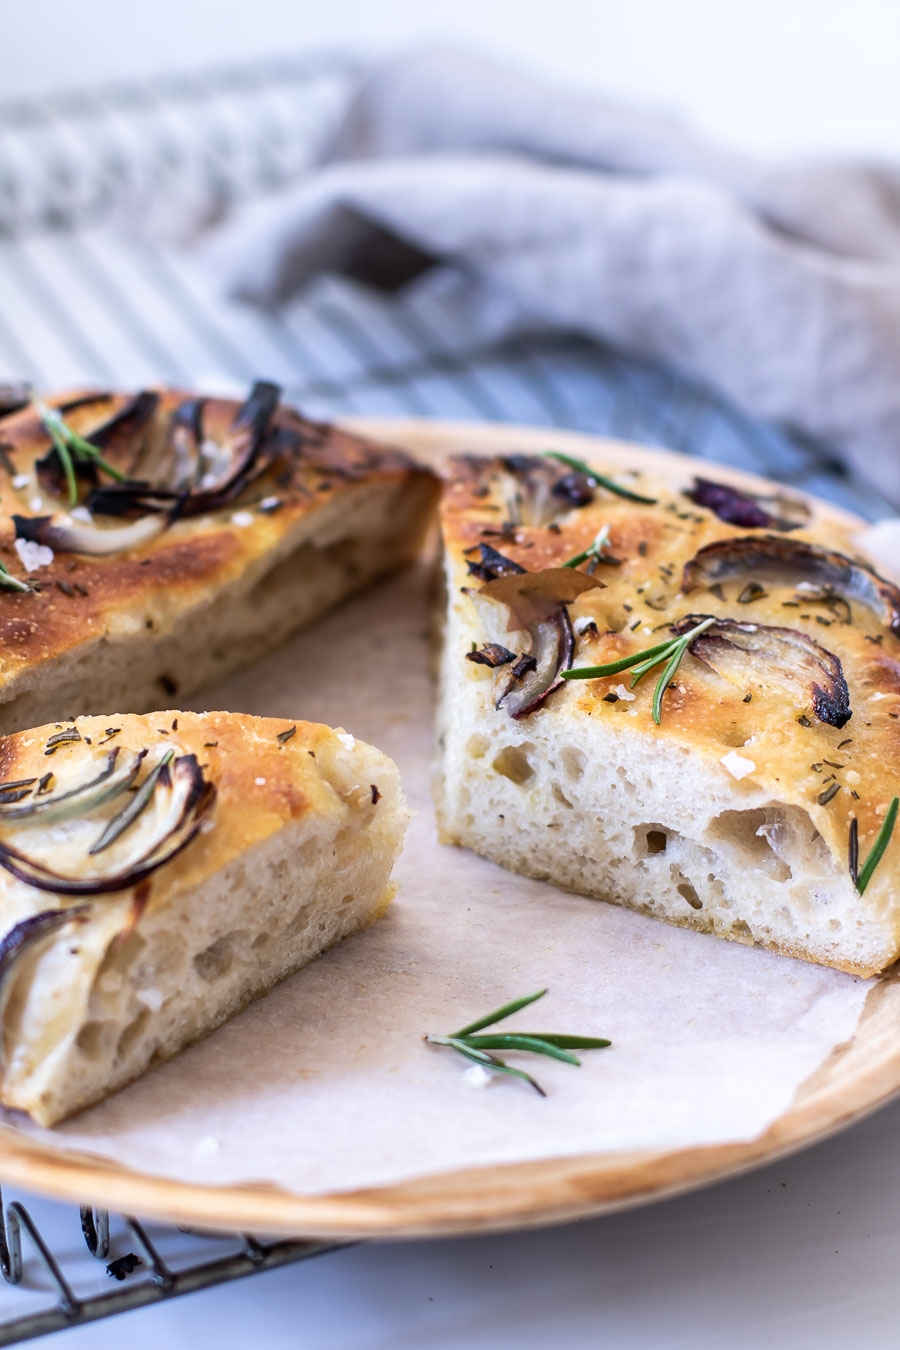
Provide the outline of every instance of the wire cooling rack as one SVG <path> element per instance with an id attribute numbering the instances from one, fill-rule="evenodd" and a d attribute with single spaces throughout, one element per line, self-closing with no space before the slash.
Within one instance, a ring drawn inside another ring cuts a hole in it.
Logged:
<path id="1" fill-rule="evenodd" d="M 722 401 L 673 376 L 567 333 L 509 339 L 498 314 L 496 341 L 474 348 L 468 339 L 464 291 L 453 274 L 436 272 L 400 296 L 386 297 L 332 277 L 321 277 L 301 298 L 271 314 L 221 299 L 186 241 L 224 213 L 290 183 L 310 165 L 346 94 L 356 63 L 340 54 L 319 55 L 0 104 L 0 379 L 28 379 L 45 388 L 98 384 L 126 388 L 162 382 L 214 391 L 264 376 L 282 383 L 288 397 L 315 417 L 357 413 L 506 421 L 572 428 L 686 451 L 794 483 L 874 518 L 885 509 L 875 492 L 847 473 L 828 449 L 752 421 Z M 113 1250 L 141 1262 L 110 1290 L 103 1265 L 87 1271 L 67 1235 L 80 1231 L 74 1211 L 68 1229 L 55 1209 L 43 1235 L 34 1214 L 49 1203 L 17 1200 L 1 1208 L 0 1268 L 8 1283 L 21 1287 L 29 1309 L 0 1324 L 0 1347 L 333 1250 L 335 1245 L 300 1240 L 269 1243 L 244 1235 L 201 1237 L 121 1218 L 106 1215 L 82 1209 L 79 1226 L 89 1252 L 105 1264 Z"/>

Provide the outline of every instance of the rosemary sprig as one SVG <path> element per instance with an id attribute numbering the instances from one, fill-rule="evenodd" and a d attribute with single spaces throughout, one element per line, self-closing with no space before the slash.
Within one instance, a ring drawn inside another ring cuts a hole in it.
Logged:
<path id="1" fill-rule="evenodd" d="M 565 453 L 553 450 L 544 451 L 545 457 L 552 458 L 565 465 L 575 472 L 583 475 L 593 483 L 625 499 L 647 505 L 657 504 L 658 499 L 645 496 L 623 486 L 592 468 L 582 461 Z"/>
<path id="2" fill-rule="evenodd" d="M 155 790 L 159 777 L 163 770 L 174 759 L 175 751 L 170 748 L 148 774 L 142 785 L 123 809 L 110 820 L 103 832 L 88 852 L 92 857 L 108 847 L 126 831 L 149 802 Z"/>
<path id="3" fill-rule="evenodd" d="M 588 548 L 577 554 L 562 564 L 563 567 L 574 569 L 590 559 L 595 558 L 601 562 L 611 562 L 615 560 L 605 556 L 604 550 L 609 542 L 609 525 L 604 525 Z"/>
<path id="4" fill-rule="evenodd" d="M 447 1036 L 424 1035 L 423 1040 L 430 1044 L 448 1047 L 489 1071 L 517 1077 L 525 1081 L 543 1097 L 547 1093 L 529 1073 L 511 1066 L 490 1051 L 503 1050 L 540 1054 L 577 1067 L 582 1063 L 572 1050 L 606 1048 L 612 1043 L 607 1039 L 550 1033 L 500 1032 L 483 1035 L 477 1034 L 542 998 L 547 992 L 546 988 L 509 1003 Z"/>
<path id="5" fill-rule="evenodd" d="M 849 867 L 851 878 L 859 894 L 863 894 L 891 839 L 900 807 L 900 798 L 894 796 L 884 817 L 879 833 L 861 870 L 858 865 L 858 822 L 856 818 L 851 821 L 849 836 Z"/>
<path id="6" fill-rule="evenodd" d="M 50 407 L 32 391 L 30 400 L 52 441 L 63 470 L 68 492 L 68 502 L 71 507 L 77 504 L 78 494 L 75 460 L 90 460 L 115 480 L 121 482 L 127 481 L 127 475 L 108 463 L 97 448 L 79 434 L 70 428 L 58 411 Z"/>
<path id="7" fill-rule="evenodd" d="M 666 661 L 665 668 L 656 685 L 652 708 L 653 719 L 658 726 L 661 722 L 662 702 L 666 690 L 678 668 L 690 642 L 717 620 L 709 616 L 680 637 L 656 645 L 615 661 L 597 666 L 575 668 L 559 672 L 563 679 L 589 679 L 600 678 L 619 673 L 633 667 L 633 677 L 629 686 L 633 689 L 650 670 Z"/>
<path id="8" fill-rule="evenodd" d="M 4 587 L 18 591 L 31 593 L 33 589 L 30 584 L 12 575 L 8 570 L 4 564 L 0 561 L 0 587 Z"/>

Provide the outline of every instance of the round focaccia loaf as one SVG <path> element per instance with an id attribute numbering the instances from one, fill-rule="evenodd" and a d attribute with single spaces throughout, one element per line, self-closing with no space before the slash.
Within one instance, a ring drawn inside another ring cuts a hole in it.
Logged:
<path id="1" fill-rule="evenodd" d="M 159 712 L 145 716 L 119 715 L 53 724 L 0 739 L 0 969 L 0 1101 L 47 1125 L 104 1096 L 192 1042 L 328 947 L 378 918 L 394 892 L 389 878 L 408 820 L 396 767 L 385 755 L 338 729 L 226 713 Z M 125 810 L 134 817 L 119 834 Z"/>
<path id="2" fill-rule="evenodd" d="M 140 712 L 200 690 L 279 646 L 286 637 L 374 579 L 416 558 L 435 503 L 438 485 L 432 474 L 399 451 L 305 418 L 280 401 L 278 387 L 259 381 L 244 403 L 162 389 L 132 395 L 94 391 L 68 393 L 0 418 L 0 598 L 0 732 L 113 707 Z"/>
<path id="3" fill-rule="evenodd" d="M 851 519 L 820 503 L 787 498 L 773 485 L 740 490 L 729 482 L 695 478 L 675 456 L 668 474 L 645 471 L 645 456 L 618 448 L 612 463 L 588 466 L 535 455 L 462 456 L 448 467 L 442 514 L 447 599 L 442 661 L 436 801 L 442 835 L 518 871 L 683 925 L 867 975 L 881 970 L 900 956 L 900 828 L 860 894 L 857 883 L 900 790 L 900 592 L 854 550 Z M 632 685 L 637 655 L 701 628 L 667 680 L 665 660 Z M 622 664 L 599 679 L 563 679 L 567 667 L 606 667 Z"/>

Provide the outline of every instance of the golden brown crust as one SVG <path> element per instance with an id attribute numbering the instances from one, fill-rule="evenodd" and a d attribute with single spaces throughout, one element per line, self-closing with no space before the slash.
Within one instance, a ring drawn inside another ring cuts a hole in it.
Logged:
<path id="1" fill-rule="evenodd" d="M 185 850 L 149 877 L 149 904 L 173 903 L 179 894 L 203 883 L 245 850 L 303 816 L 330 813 L 341 803 L 328 770 L 329 755 L 342 752 L 342 735 L 351 746 L 353 739 L 324 725 L 222 712 L 204 713 L 165 711 L 140 716 L 131 714 L 80 718 L 12 734 L 0 739 L 0 783 L 38 778 L 52 770 L 58 776 L 87 781 L 112 747 L 134 751 L 148 750 L 155 760 L 161 746 L 172 747 L 177 755 L 196 755 L 206 780 L 215 787 L 215 800 L 202 829 Z M 80 739 L 58 744 L 47 753 L 50 738 L 71 728 L 78 732 Z M 0 870 L 0 905 L 6 888 L 22 886 Z M 50 896 L 42 895 L 41 907 L 50 908 Z M 371 789 L 365 784 L 360 802 Z"/>
<path id="2" fill-rule="evenodd" d="M 245 492 L 219 510 L 175 521 L 148 544 L 113 556 L 91 557 L 56 549 L 51 564 L 26 571 L 16 551 L 13 516 L 38 517 L 67 510 L 66 502 L 39 480 L 35 465 L 51 448 L 51 440 L 36 411 L 29 407 L 0 420 L 0 560 L 14 577 L 31 575 L 41 590 L 28 594 L 0 588 L 0 684 L 8 686 L 22 672 L 69 652 L 87 640 L 140 625 L 171 627 L 179 614 L 250 569 L 258 568 L 297 524 L 367 483 L 424 480 L 431 473 L 400 451 L 376 445 L 350 433 L 304 419 L 294 410 L 281 404 L 271 418 L 270 433 L 279 437 L 279 452 L 264 473 Z M 89 439 L 93 429 L 129 405 L 132 395 L 77 390 L 46 401 L 63 410 L 68 427 Z M 211 397 L 203 403 L 203 435 L 213 441 L 225 439 L 240 405 L 237 401 Z M 158 442 L 164 438 L 174 410 L 191 396 L 182 391 L 161 390 L 152 422 L 140 434 Z M 103 449 L 106 460 L 123 473 L 134 474 L 136 436 L 122 436 Z"/>
<path id="3" fill-rule="evenodd" d="M 529 571 L 559 566 L 589 547 L 602 527 L 609 528 L 605 551 L 621 565 L 599 564 L 596 571 L 606 588 L 587 592 L 569 607 L 578 632 L 589 619 L 597 624 L 577 636 L 574 666 L 602 665 L 670 638 L 670 626 L 690 612 L 796 630 L 839 658 L 849 688 L 852 717 L 842 726 L 829 725 L 814 716 L 799 684 L 794 693 L 748 663 L 745 681 L 733 685 L 692 656 L 686 656 L 665 698 L 661 725 L 654 725 L 650 704 L 659 670 L 638 685 L 634 702 L 606 701 L 612 690 L 630 680 L 630 671 L 599 679 L 571 682 L 550 696 L 545 706 L 561 717 L 626 717 L 633 728 L 657 738 L 663 755 L 667 746 L 687 749 L 717 768 L 729 746 L 754 763 L 748 782 L 762 787 L 777 800 L 806 809 L 838 865 L 847 859 L 850 821 L 858 818 L 860 858 L 866 857 L 900 782 L 900 641 L 874 607 L 853 601 L 848 605 L 797 588 L 797 578 L 765 577 L 759 594 L 752 574 L 682 592 L 683 567 L 706 544 L 773 532 L 729 523 L 687 497 L 691 481 L 674 485 L 646 474 L 610 470 L 621 484 L 657 500 L 653 506 L 629 501 L 598 487 L 591 501 L 579 507 L 560 502 L 554 520 L 510 522 L 511 485 L 522 479 L 505 458 L 461 457 L 449 465 L 442 509 L 443 532 L 459 585 L 479 585 L 467 572 L 484 542 Z M 837 525 L 826 507 L 799 511 L 804 523 L 779 535 L 857 557 L 846 529 Z M 892 849 L 876 873 L 866 898 L 887 902 L 900 874 L 900 850 Z M 459 679 L 488 679 L 491 672 L 465 661 L 461 653 Z"/>

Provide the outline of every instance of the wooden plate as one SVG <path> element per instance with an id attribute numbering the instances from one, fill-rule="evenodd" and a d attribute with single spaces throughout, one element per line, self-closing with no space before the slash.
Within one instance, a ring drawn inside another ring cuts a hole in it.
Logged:
<path id="1" fill-rule="evenodd" d="M 801 1088 L 789 1110 L 755 1141 L 682 1150 L 595 1154 L 443 1173 L 392 1186 L 320 1196 L 293 1194 L 268 1185 L 206 1187 L 138 1173 L 92 1155 L 53 1148 L 0 1126 L 0 1177 L 48 1196 L 207 1228 L 350 1238 L 437 1235 L 549 1224 L 635 1205 L 724 1178 L 788 1154 L 841 1129 L 900 1093 L 900 978 L 891 971 L 873 986 L 853 1040 L 837 1049 Z M 557 431 L 447 423 L 363 421 L 356 424 L 374 437 L 403 445 L 437 461 L 451 449 L 489 452 L 554 448 L 610 464 L 637 465 L 684 482 L 702 467 L 686 456 Z M 715 465 L 715 478 L 756 489 L 772 487 L 763 479 Z M 827 507 L 837 530 L 855 530 L 862 523 L 849 513 Z"/>

